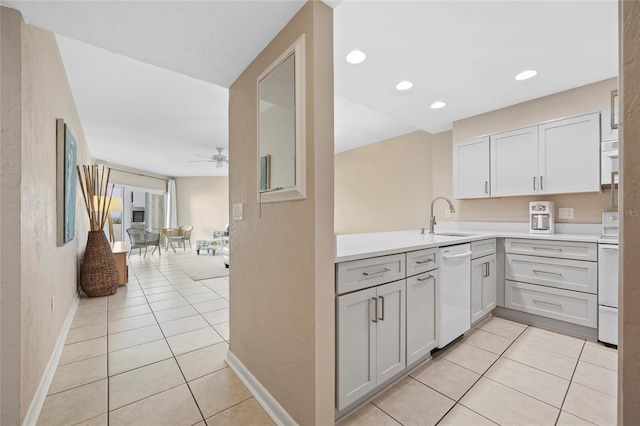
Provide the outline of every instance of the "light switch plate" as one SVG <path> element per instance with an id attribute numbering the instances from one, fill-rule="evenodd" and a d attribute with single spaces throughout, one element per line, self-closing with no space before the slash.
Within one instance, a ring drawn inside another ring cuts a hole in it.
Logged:
<path id="1" fill-rule="evenodd" d="M 446 218 L 450 218 L 451 216 L 451 211 L 448 207 L 446 210 L 445 208 L 445 216 Z"/>
<path id="2" fill-rule="evenodd" d="M 559 211 L 559 219 L 574 219 L 574 209 L 572 208 L 560 208 Z"/>
<path id="3" fill-rule="evenodd" d="M 234 203 L 232 212 L 233 220 L 243 220 L 243 214 L 242 207 L 243 207 L 242 203 Z"/>

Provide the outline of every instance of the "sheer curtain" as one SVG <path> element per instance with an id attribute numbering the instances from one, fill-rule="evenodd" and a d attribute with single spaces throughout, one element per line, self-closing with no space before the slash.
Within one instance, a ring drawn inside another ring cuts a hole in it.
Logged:
<path id="1" fill-rule="evenodd" d="M 175 180 L 169 179 L 167 182 L 167 195 L 166 204 L 167 202 L 166 211 L 166 226 L 170 228 L 173 227 L 177 227 L 177 210 L 176 191 L 176 187 Z"/>

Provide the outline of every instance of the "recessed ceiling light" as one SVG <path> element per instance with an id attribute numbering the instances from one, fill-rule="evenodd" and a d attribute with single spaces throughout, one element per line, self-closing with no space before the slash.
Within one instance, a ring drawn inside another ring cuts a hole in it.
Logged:
<path id="1" fill-rule="evenodd" d="M 446 107 L 446 103 L 441 101 L 438 101 L 431 104 L 431 108 L 434 109 L 439 109 L 444 107 L 445 105 Z"/>
<path id="2" fill-rule="evenodd" d="M 348 62 L 352 64 L 358 64 L 363 62 L 366 58 L 366 54 L 363 52 L 359 50 L 354 50 L 347 54 L 346 58 L 347 62 Z"/>
<path id="3" fill-rule="evenodd" d="M 537 70 L 528 70 L 524 71 L 515 76 L 515 80 L 522 81 L 520 80 L 525 80 L 533 77 L 538 74 Z"/>
<path id="4" fill-rule="evenodd" d="M 401 81 L 396 85 L 396 89 L 400 91 L 404 91 L 409 89 L 413 87 L 413 83 L 409 81 Z"/>

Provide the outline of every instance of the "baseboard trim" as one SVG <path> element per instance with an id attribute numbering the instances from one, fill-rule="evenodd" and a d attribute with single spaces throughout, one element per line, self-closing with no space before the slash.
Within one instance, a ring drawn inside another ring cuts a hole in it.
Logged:
<path id="1" fill-rule="evenodd" d="M 231 351 L 228 351 L 226 361 L 227 363 L 253 395 L 266 412 L 277 425 L 297 425 L 297 423 L 258 380 Z"/>
<path id="2" fill-rule="evenodd" d="M 53 351 L 28 410 L 23 421 L 23 426 L 31 426 L 36 424 L 43 406 L 49 389 L 55 374 L 56 369 L 61 356 L 64 345 L 79 303 L 79 293 L 77 293 L 73 301 L 62 328 Z"/>

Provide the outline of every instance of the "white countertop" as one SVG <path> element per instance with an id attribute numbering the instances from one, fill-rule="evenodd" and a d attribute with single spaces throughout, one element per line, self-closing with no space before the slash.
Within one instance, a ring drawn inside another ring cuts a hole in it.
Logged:
<path id="1" fill-rule="evenodd" d="M 466 236 L 446 236 L 442 235 L 422 234 L 417 230 L 371 233 L 336 235 L 336 263 L 373 257 L 400 253 L 409 251 L 460 244 L 490 238 L 520 238 L 544 240 L 588 242 L 596 243 L 600 242 L 617 243 L 609 239 L 603 240 L 600 234 L 574 234 L 566 233 L 544 234 L 531 234 L 527 232 L 475 230 L 466 229 L 451 231 L 472 235 Z M 449 232 L 449 230 L 436 231 L 439 232 Z"/>

